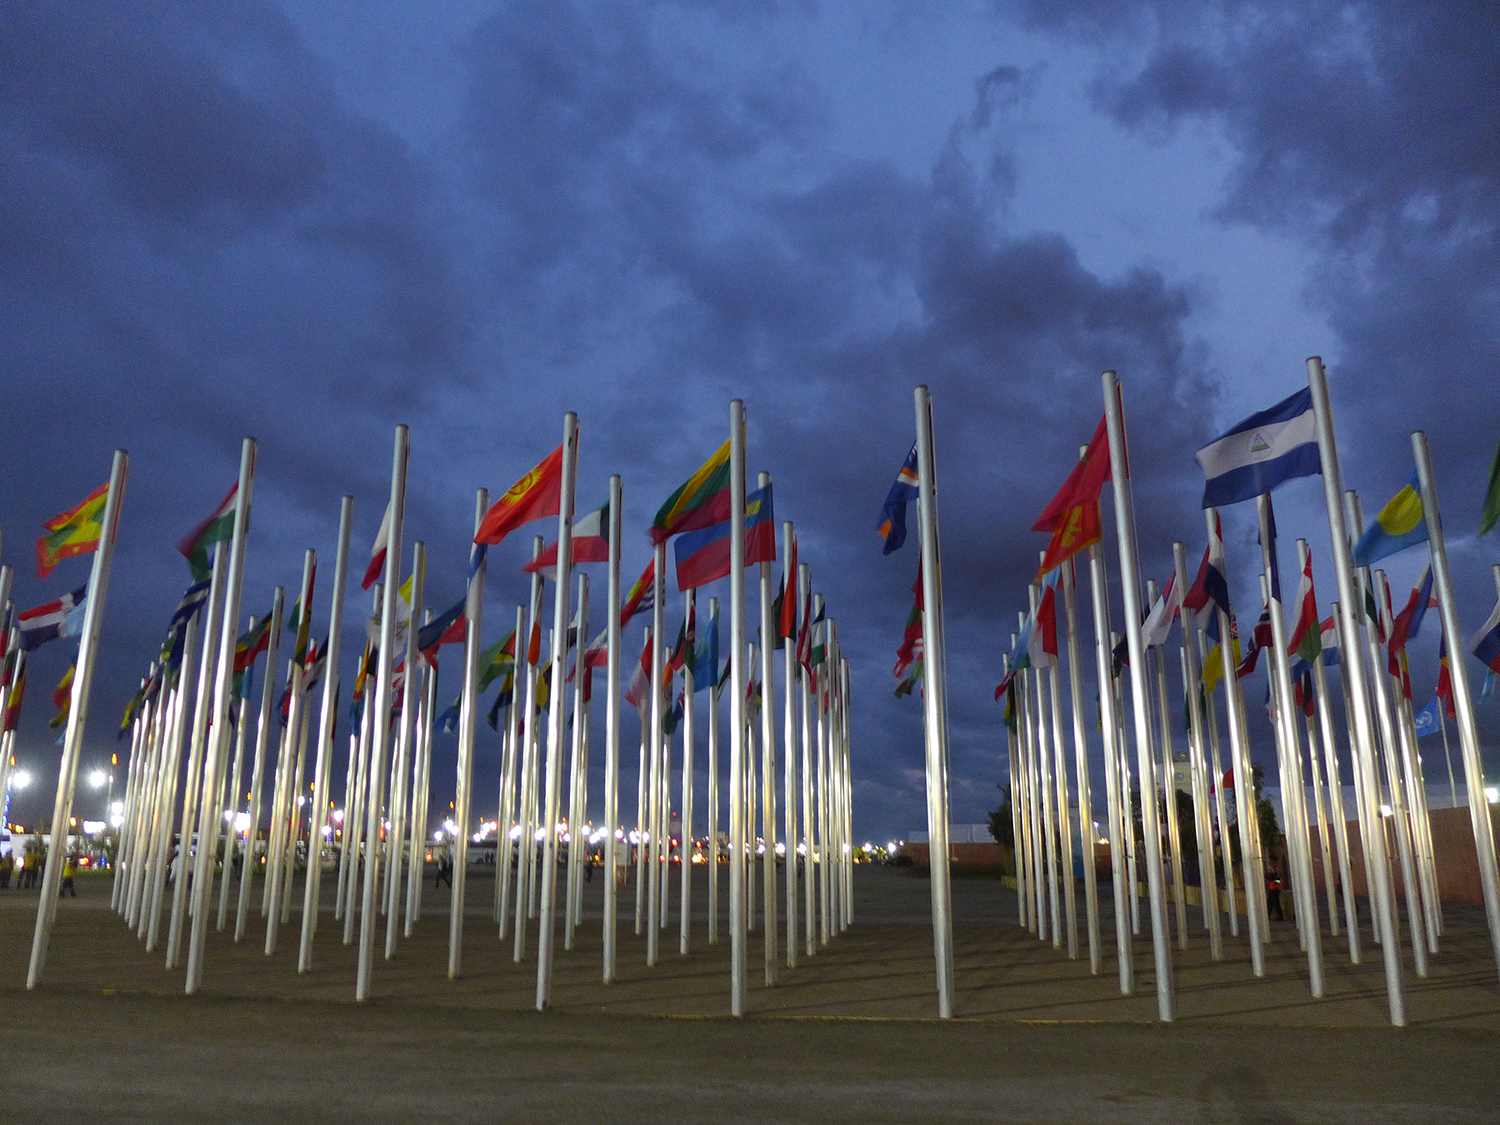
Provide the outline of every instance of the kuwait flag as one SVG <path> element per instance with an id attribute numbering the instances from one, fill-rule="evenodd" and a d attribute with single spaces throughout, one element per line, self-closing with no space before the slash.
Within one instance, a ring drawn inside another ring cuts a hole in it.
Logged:
<path id="1" fill-rule="evenodd" d="M 608 502 L 573 525 L 572 558 L 573 564 L 609 562 L 609 548 L 610 508 Z M 555 581 L 556 577 L 558 546 L 555 541 L 545 547 L 536 558 L 526 563 L 521 569 L 526 573 L 541 573 Z"/>
<path id="2" fill-rule="evenodd" d="M 477 544 L 497 545 L 512 531 L 523 524 L 537 519 L 558 515 L 560 510 L 563 446 L 559 445 L 554 451 L 513 485 L 487 512 L 473 541 Z"/>
<path id="3" fill-rule="evenodd" d="M 714 525 L 682 534 L 675 544 L 677 580 L 680 591 L 701 586 L 730 575 L 731 520 L 726 519 Z M 774 508 L 771 485 L 746 496 L 745 565 L 776 561 Z"/>
<path id="4" fill-rule="evenodd" d="M 683 532 L 703 529 L 728 520 L 730 516 L 730 471 L 729 460 L 730 444 L 727 440 L 687 481 L 671 494 L 655 516 L 650 531 L 653 544 L 662 542 L 669 537 Z"/>
<path id="5" fill-rule="evenodd" d="M 19 645 L 22 651 L 31 651 L 48 642 L 62 637 L 77 636 L 82 633 L 82 621 L 86 607 L 87 585 L 56 600 L 36 607 L 18 615 Z"/>
<path id="6" fill-rule="evenodd" d="M 238 482 L 236 482 L 213 512 L 189 532 L 178 545 L 178 551 L 188 559 L 195 580 L 201 581 L 209 577 L 208 547 L 232 539 L 236 511 Z"/>
<path id="7" fill-rule="evenodd" d="M 62 558 L 77 556 L 97 550 L 102 531 L 100 517 L 108 493 L 108 482 L 98 488 L 73 509 L 54 516 L 42 525 L 47 534 L 36 540 L 37 575 L 41 578 L 47 577 Z"/>

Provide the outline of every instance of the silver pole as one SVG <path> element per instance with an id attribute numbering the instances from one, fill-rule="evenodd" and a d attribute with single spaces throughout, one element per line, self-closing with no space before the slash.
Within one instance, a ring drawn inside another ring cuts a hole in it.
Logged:
<path id="1" fill-rule="evenodd" d="M 351 745 L 351 752 L 358 757 L 354 773 L 354 789 L 345 795 L 344 853 L 348 858 L 345 870 L 344 891 L 345 910 L 344 914 L 343 945 L 353 944 L 353 926 L 356 913 L 356 894 L 364 848 L 363 830 L 374 719 L 374 686 L 367 678 L 361 701 L 361 716 L 357 745 Z M 383 600 L 384 583 L 376 583 L 375 598 L 377 605 Z"/>
<path id="2" fill-rule="evenodd" d="M 1179 612 L 1181 635 L 1181 666 L 1189 725 L 1190 772 L 1199 862 L 1200 891 L 1206 927 L 1209 932 L 1211 961 L 1223 960 L 1222 938 L 1214 857 L 1214 840 L 1208 793 L 1203 714 L 1199 701 L 1200 668 L 1193 615 L 1184 603 Z M 1174 581 L 1184 600 L 1189 589 L 1184 546 L 1181 542 L 1173 542 Z"/>
<path id="3" fill-rule="evenodd" d="M 616 474 L 610 477 L 610 538 L 608 571 L 606 729 L 605 760 L 605 850 L 606 862 L 603 931 L 603 983 L 612 983 L 616 978 L 618 888 L 617 877 L 619 868 L 617 847 L 619 786 L 621 611 L 622 479 Z"/>
<path id="4" fill-rule="evenodd" d="M 1109 611 L 1104 556 L 1100 544 L 1089 547 L 1091 597 L 1095 640 L 1095 654 L 1108 812 L 1117 954 L 1121 993 L 1128 996 L 1134 992 L 1132 949 L 1131 903 L 1136 890 L 1128 878 L 1126 833 L 1131 830 L 1125 823 L 1116 749 L 1118 742 L 1118 722 L 1112 680 Z"/>
<path id="5" fill-rule="evenodd" d="M 521 830 L 518 843 L 513 961 L 520 964 L 525 954 L 530 883 L 534 867 L 535 845 L 535 821 L 531 798 L 537 766 L 535 722 L 536 714 L 535 697 L 539 667 L 530 660 L 530 639 L 539 629 L 543 606 L 544 578 L 538 570 L 532 576 L 525 637 L 517 640 L 517 668 L 525 661 L 524 689 L 518 698 L 513 698 L 513 706 L 522 708 L 522 744 L 520 748 L 521 773 L 518 796 Z M 533 560 L 541 553 L 544 541 L 540 535 L 533 538 Z M 518 675 L 516 689 L 523 687 Z"/>
<path id="6" fill-rule="evenodd" d="M 1412 438 L 1428 531 L 1434 581 L 1450 662 L 1450 673 L 1469 805 L 1492 948 L 1498 967 L 1500 963 L 1500 877 L 1497 873 L 1496 851 L 1490 812 L 1486 802 L 1486 786 L 1473 709 L 1473 699 L 1463 656 L 1465 649 L 1460 631 L 1432 467 L 1425 433 L 1416 430 Z M 1500 575 L 1496 589 L 1500 592 Z"/>
<path id="7" fill-rule="evenodd" d="M 800 739 L 801 759 L 801 797 L 803 862 L 805 869 L 804 887 L 805 951 L 808 958 L 815 955 L 817 946 L 815 928 L 816 923 L 814 849 L 815 818 L 812 789 L 814 770 L 812 763 L 813 725 L 810 675 L 805 668 L 799 673 L 801 725 Z M 802 616 L 806 620 L 812 608 L 809 565 L 799 563 L 799 590 L 802 594 Z M 811 634 L 810 620 L 805 626 Z"/>
<path id="8" fill-rule="evenodd" d="M 581 880 L 581 860 L 587 851 L 587 835 L 581 835 L 586 818 L 586 795 L 583 784 L 586 769 L 584 740 L 587 727 L 586 701 L 584 696 L 586 652 L 589 645 L 589 578 L 585 572 L 578 575 L 578 639 L 576 647 L 572 737 L 569 775 L 570 797 L 567 821 L 569 832 L 567 892 L 565 915 L 565 950 L 573 949 L 574 932 L 578 923 L 578 909 Z"/>
<path id="9" fill-rule="evenodd" d="M 649 716 L 650 728 L 644 741 L 648 749 L 648 781 L 646 846 L 648 858 L 646 928 L 647 943 L 646 964 L 654 967 L 659 957 L 659 919 L 662 909 L 663 862 L 665 858 L 661 843 L 663 730 L 663 693 L 667 688 L 663 666 L 665 655 L 665 608 L 664 573 L 666 566 L 666 546 L 664 541 L 655 544 L 653 575 L 653 619 L 651 631 L 651 668 L 649 682 L 650 699 L 646 712 Z"/>
<path id="10" fill-rule="evenodd" d="M 1050 930 L 1053 948 L 1060 949 L 1062 945 L 1062 918 L 1058 861 L 1059 842 L 1057 829 L 1058 819 L 1054 804 L 1056 792 L 1052 777 L 1052 757 L 1049 742 L 1047 707 L 1044 692 L 1044 678 L 1041 667 L 1032 667 L 1028 676 L 1033 693 L 1027 701 L 1035 703 L 1033 735 L 1037 773 L 1036 782 L 1040 803 L 1044 862 L 1041 869 L 1046 885 L 1047 906 L 1050 911 Z M 1039 590 L 1033 582 L 1028 588 L 1032 629 L 1039 629 Z"/>
<path id="11" fill-rule="evenodd" d="M 49 851 L 46 861 L 26 986 L 35 989 L 44 966 L 59 894 L 75 783 L 89 701 L 95 662 L 129 460 L 126 450 L 115 450 L 101 521 L 101 536 L 91 572 L 60 767 Z"/>
<path id="12" fill-rule="evenodd" d="M 524 682 L 523 665 L 526 640 L 525 627 L 525 606 L 517 605 L 514 641 L 515 654 L 512 664 L 511 681 L 512 699 L 507 711 L 503 748 L 502 771 L 497 819 L 499 838 L 497 842 L 497 890 L 493 919 L 498 925 L 498 936 L 502 941 L 507 935 L 509 926 L 513 867 L 518 867 L 523 845 L 518 837 L 519 827 L 516 789 L 521 731 L 521 712 Z"/>
<path id="13" fill-rule="evenodd" d="M 791 637 L 783 638 L 783 735 L 784 757 L 783 784 L 785 857 L 786 867 L 786 963 L 789 968 L 797 967 L 798 919 L 797 791 L 797 774 L 795 712 L 794 696 L 797 673 L 795 654 L 795 627 Z M 791 521 L 783 521 L 783 573 L 785 584 L 784 597 L 789 600 L 798 597 L 800 593 L 796 586 L 797 572 L 788 569 L 794 556 L 794 528 Z M 792 601 L 794 622 L 796 618 L 796 602 Z M 780 621 L 775 627 L 780 632 Z"/>
<path id="14" fill-rule="evenodd" d="M 424 858 L 426 853 L 431 767 L 431 751 L 437 699 L 437 670 L 422 663 L 422 700 L 413 776 L 412 824 L 411 828 L 412 858 L 408 886 L 407 913 L 404 934 L 410 936 L 414 925 L 420 916 L 422 892 L 424 885 Z M 426 610 L 423 615 L 430 620 L 432 611 Z"/>
<path id="15" fill-rule="evenodd" d="M 695 694 L 694 653 L 690 647 L 684 663 L 683 775 L 681 805 L 681 848 L 680 931 L 679 952 L 684 955 L 689 952 L 690 938 L 693 831 L 694 744 L 695 734 Z M 685 595 L 685 611 L 689 619 L 695 621 L 696 588 L 689 588 Z"/>
<path id="16" fill-rule="evenodd" d="M 1154 667 L 1151 674 L 1156 688 L 1158 728 L 1161 740 L 1162 797 L 1168 847 L 1172 865 L 1172 889 L 1180 948 L 1187 949 L 1187 920 L 1180 831 L 1176 810 L 1175 771 L 1166 680 L 1165 646 L 1157 646 L 1149 650 Z M 1160 593 L 1153 579 L 1147 581 L 1148 601 L 1155 602 Z"/>
<path id="17" fill-rule="evenodd" d="M 295 815 L 295 785 L 291 777 L 295 767 L 296 743 L 300 729 L 304 702 L 302 686 L 305 672 L 303 655 L 294 651 L 290 664 L 289 709 L 288 721 L 281 738 L 281 750 L 273 793 L 271 826 L 268 835 L 268 850 L 264 910 L 268 921 L 264 950 L 267 956 L 275 953 L 281 919 L 281 898 L 284 888 L 283 870 L 286 860 L 289 818 Z M 304 553 L 304 564 L 299 599 L 300 621 L 306 622 L 310 613 L 317 554 L 310 548 Z M 299 638 L 304 629 L 299 625 Z"/>
<path id="18" fill-rule="evenodd" d="M 216 931 L 223 932 L 227 926 L 229 890 L 233 857 L 238 848 L 238 834 L 237 819 L 240 799 L 238 795 L 242 778 L 245 745 L 248 735 L 249 701 L 241 697 L 237 713 L 235 750 L 228 786 L 228 817 L 226 826 L 223 867 L 220 879 L 220 890 L 216 922 Z M 251 616 L 249 624 L 251 631 L 257 626 L 257 618 Z"/>
<path id="19" fill-rule="evenodd" d="M 777 762 L 774 675 L 775 622 L 772 617 L 773 588 L 770 562 L 761 562 L 759 566 L 760 656 L 762 699 L 759 710 L 761 753 L 761 833 L 764 850 L 762 858 L 764 930 L 763 948 L 765 981 L 768 986 L 776 984 L 779 959 L 779 933 L 776 841 L 777 837 L 776 782 Z M 771 489 L 771 474 L 761 471 L 757 478 L 758 489 Z M 684 856 L 684 873 L 689 869 Z"/>
<path id="20" fill-rule="evenodd" d="M 1052 741 L 1051 753 L 1055 774 L 1058 836 L 1060 847 L 1059 862 L 1065 914 L 1067 953 L 1069 959 L 1077 959 L 1079 955 L 1077 923 L 1076 886 L 1073 875 L 1074 859 L 1073 832 L 1069 807 L 1069 789 L 1062 723 L 1061 698 L 1061 684 L 1056 655 L 1047 654 L 1046 680 L 1050 707 L 1049 723 Z M 1080 806 L 1080 817 L 1084 815 Z"/>
<path id="21" fill-rule="evenodd" d="M 1342 487 L 1326 375 L 1320 358 L 1315 356 L 1306 360 L 1315 413 L 1326 503 L 1344 636 L 1350 640 L 1342 666 L 1345 683 L 1354 702 L 1354 755 L 1357 771 L 1368 795 L 1375 793 L 1374 737 L 1365 703 L 1368 697 L 1363 665 L 1356 650 L 1358 634 L 1357 612 L 1362 603 L 1356 598 L 1349 544 L 1342 506 Z M 1370 839 L 1372 866 L 1376 873 L 1373 908 L 1379 919 L 1378 930 L 1385 935 L 1395 934 L 1390 885 L 1383 836 L 1372 832 Z M 1383 942 L 1389 1008 L 1393 1026 L 1405 1026 L 1406 1021 L 1399 948 L 1395 940 Z"/>
<path id="22" fill-rule="evenodd" d="M 487 562 L 481 558 L 468 579 L 465 610 L 466 626 L 463 654 L 463 680 L 460 709 L 454 820 L 459 828 L 450 847 L 453 865 L 450 902 L 448 976 L 454 980 L 460 973 L 467 876 L 467 853 L 471 824 L 472 785 L 475 736 L 479 702 L 477 692 L 478 661 L 481 648 L 482 614 Z M 474 528 L 476 535 L 490 506 L 488 489 L 480 488 L 476 490 Z M 560 676 L 553 676 L 560 695 Z M 568 560 L 561 555 L 559 565 L 561 569 Z M 566 592 L 559 591 L 560 600 L 566 601 Z"/>
<path id="23" fill-rule="evenodd" d="M 736 399 L 730 405 L 731 542 L 730 607 L 731 696 L 730 711 L 730 856 L 731 1014 L 738 1017 L 745 1013 L 747 925 L 745 891 L 745 854 L 747 827 L 745 822 L 746 722 L 745 707 L 748 682 L 745 594 L 745 414 L 743 401 Z M 660 724 L 655 724 L 654 738 L 659 737 Z M 662 566 L 656 567 L 659 581 Z"/>
<path id="24" fill-rule="evenodd" d="M 924 726 L 926 749 L 926 786 L 935 962 L 940 1018 L 953 1016 L 953 959 L 951 898 L 948 839 L 947 728 L 941 569 L 936 496 L 934 435 L 931 397 L 927 387 L 920 385 L 914 390 L 918 458 L 919 500 L 918 511 L 923 584 Z"/>
<path id="25" fill-rule="evenodd" d="M 285 587 L 277 586 L 274 592 L 270 629 L 254 748 L 246 841 L 246 857 L 241 870 L 236 919 L 235 942 L 242 940 L 245 932 L 253 871 L 256 858 L 267 746 L 270 737 L 280 639 L 283 625 Z"/>
<path id="26" fill-rule="evenodd" d="M 1083 715 L 1081 668 L 1077 640 L 1076 573 L 1075 560 L 1070 558 L 1064 568 L 1062 578 L 1069 688 L 1078 793 L 1080 839 L 1082 851 L 1086 915 L 1091 973 L 1097 975 L 1101 968 L 1101 938 L 1095 855 L 1096 834 L 1093 829 L 1091 785 L 1088 748 Z"/>
<path id="27" fill-rule="evenodd" d="M 636 811 L 636 854 L 635 935 L 640 936 L 644 931 L 645 890 L 647 882 L 649 799 L 647 793 L 649 770 L 647 759 L 649 736 L 648 728 L 650 709 L 649 700 L 642 699 L 637 707 L 640 736 Z M 645 628 L 644 646 L 648 649 L 651 644 L 651 630 L 649 626 Z"/>
<path id="28" fill-rule="evenodd" d="M 718 669 L 714 669 L 715 682 L 709 685 L 708 758 L 708 833 L 710 844 L 709 869 L 708 940 L 709 945 L 717 944 L 719 932 L 719 815 L 720 805 L 719 782 L 719 707 L 720 689 L 717 681 Z M 719 615 L 719 600 L 711 597 L 709 604 L 710 610 L 710 628 L 716 628 Z"/>
<path id="29" fill-rule="evenodd" d="M 364 837 L 366 856 L 363 879 L 356 988 L 356 1001 L 368 999 L 375 929 L 377 924 L 375 894 L 381 833 L 385 765 L 390 739 L 391 696 L 397 604 L 401 582 L 400 563 L 403 541 L 405 497 L 409 451 L 409 429 L 399 424 L 395 431 L 389 506 L 390 518 L 383 578 L 383 590 L 379 647 L 376 663 L 371 739 L 370 766 L 367 777 Z"/>
<path id="30" fill-rule="evenodd" d="M 416 778 L 410 767 L 418 755 L 413 744 L 420 736 L 416 726 L 420 686 L 425 664 L 418 647 L 418 624 L 424 613 L 426 557 L 425 543 L 417 540 L 413 546 L 412 596 L 410 601 L 405 651 L 400 730 L 391 773 L 390 828 L 391 855 L 387 883 L 385 959 L 391 960 L 395 955 L 404 852 L 407 839 L 407 809 L 416 799 Z M 418 837 L 413 832 L 407 883 L 409 888 L 411 872 L 420 880 L 422 865 Z M 413 781 L 411 793 L 406 788 L 409 775 Z M 325 712 L 330 698 L 325 693 Z M 419 820 L 413 811 L 412 822 Z M 315 900 L 309 908 L 316 910 Z"/>
<path id="31" fill-rule="evenodd" d="M 1175 1019 L 1175 997 L 1169 935 L 1162 884 L 1161 840 L 1154 800 L 1146 796 L 1154 792 L 1149 705 L 1145 692 L 1146 658 L 1141 632 L 1141 584 L 1136 557 L 1133 503 L 1126 474 L 1126 441 L 1118 381 L 1113 370 L 1102 375 L 1111 462 L 1117 469 L 1112 473 L 1127 643 L 1131 662 L 1131 686 L 1136 754 L 1139 770 L 1143 829 L 1152 920 L 1159 1016 L 1164 1023 Z"/>
<path id="32" fill-rule="evenodd" d="M 1358 918 L 1351 871 L 1347 825 L 1344 809 L 1336 743 L 1332 724 L 1331 707 L 1323 655 L 1321 651 L 1313 663 L 1314 682 L 1322 744 L 1329 788 L 1332 825 L 1337 846 L 1351 963 L 1359 964 L 1361 956 Z"/>

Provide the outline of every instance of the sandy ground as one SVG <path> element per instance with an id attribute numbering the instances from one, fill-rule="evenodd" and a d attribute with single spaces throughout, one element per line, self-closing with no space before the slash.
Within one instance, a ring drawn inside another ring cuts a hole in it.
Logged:
<path id="1" fill-rule="evenodd" d="M 44 984 L 33 993 L 23 988 L 36 895 L 0 892 L 0 1003 L 7 1025 L 0 1121 L 245 1121 L 489 1121 L 520 1112 L 528 1120 L 614 1121 L 1459 1122 L 1500 1121 L 1500 990 L 1481 911 L 1449 906 L 1444 944 L 1425 982 L 1407 976 L 1410 1028 L 1390 1029 L 1379 956 L 1351 967 L 1345 942 L 1325 935 L 1329 996 L 1312 999 L 1294 928 L 1276 924 L 1265 979 L 1251 976 L 1244 939 L 1226 939 L 1226 960 L 1214 964 L 1195 918 L 1187 951 L 1174 952 L 1179 1020 L 1157 1023 L 1149 940 L 1135 939 L 1136 994 L 1121 996 L 1107 903 L 1100 976 L 1090 975 L 1086 934 L 1077 962 L 1015 926 L 1015 897 L 993 880 L 955 879 L 956 1020 L 937 1021 L 927 883 L 905 871 L 858 869 L 854 926 L 766 986 L 762 934 L 751 935 L 749 1017 L 728 1018 L 728 945 L 706 945 L 706 879 L 699 877 L 691 952 L 679 954 L 676 910 L 656 967 L 645 966 L 645 939 L 634 934 L 634 887 L 622 895 L 619 982 L 600 984 L 599 880 L 591 884 L 574 951 L 558 949 L 551 1011 L 535 1012 L 535 923 L 521 964 L 490 922 L 494 872 L 472 871 L 460 979 L 447 979 L 447 891 L 426 890 L 426 913 L 390 962 L 377 955 L 371 1001 L 353 1003 L 354 952 L 325 906 L 312 972 L 296 974 L 297 911 L 268 959 L 257 891 L 246 943 L 211 933 L 203 990 L 186 998 L 181 970 L 168 971 L 109 908 L 107 877 L 80 878 L 80 898 L 61 903 Z"/>

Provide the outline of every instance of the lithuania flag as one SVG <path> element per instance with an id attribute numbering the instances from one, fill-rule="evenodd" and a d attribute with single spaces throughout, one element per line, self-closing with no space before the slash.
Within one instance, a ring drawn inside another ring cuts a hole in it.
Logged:
<path id="1" fill-rule="evenodd" d="M 74 509 L 56 515 L 42 525 L 47 534 L 35 541 L 38 577 L 47 578 L 60 559 L 97 551 L 102 530 L 100 516 L 107 496 L 108 482 L 94 491 Z"/>
<path id="2" fill-rule="evenodd" d="M 730 443 L 726 440 L 718 451 L 669 497 L 657 513 L 650 528 L 652 543 L 659 543 L 680 532 L 703 529 L 730 519 L 730 470 L 729 461 Z"/>

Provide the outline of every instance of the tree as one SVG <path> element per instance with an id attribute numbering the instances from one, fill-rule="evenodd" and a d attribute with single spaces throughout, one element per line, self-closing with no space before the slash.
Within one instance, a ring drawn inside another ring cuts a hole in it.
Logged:
<path id="1" fill-rule="evenodd" d="M 1011 789 L 1009 785 L 997 786 L 1003 796 L 1000 806 L 989 814 L 989 829 L 996 842 L 1009 849 L 1014 850 L 1014 827 Z"/>

